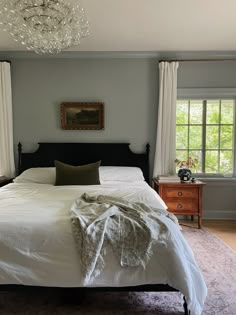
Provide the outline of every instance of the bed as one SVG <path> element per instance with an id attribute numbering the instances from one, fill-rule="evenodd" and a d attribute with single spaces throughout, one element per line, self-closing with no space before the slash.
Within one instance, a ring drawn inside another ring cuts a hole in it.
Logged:
<path id="1" fill-rule="evenodd" d="M 160 242 L 156 246 L 145 268 L 122 268 L 113 253 L 109 253 L 105 259 L 106 268 L 84 288 L 84 284 L 81 280 L 81 273 L 79 261 L 79 255 L 72 232 L 70 209 L 76 199 L 85 193 L 96 195 L 113 196 L 126 199 L 132 202 L 138 201 L 156 209 L 166 209 L 165 203 L 149 185 L 149 144 L 144 153 L 135 153 L 131 151 L 128 143 L 39 143 L 39 147 L 35 152 L 23 153 L 21 143 L 18 147 L 19 153 L 18 176 L 14 182 L 0 189 L 0 281 L 1 289 L 39 287 L 72 288 L 81 288 L 89 290 L 170 291 L 180 291 L 183 295 L 185 300 L 184 307 L 185 314 L 200 315 L 203 307 L 207 292 L 206 286 L 201 273 L 194 259 L 193 253 L 181 234 L 179 226 L 167 217 L 161 215 L 161 220 L 167 229 L 167 233 L 159 236 Z M 55 180 L 55 160 L 74 166 L 87 164 L 102 161 L 99 170 L 101 181 L 101 185 L 66 185 L 54 186 Z"/>

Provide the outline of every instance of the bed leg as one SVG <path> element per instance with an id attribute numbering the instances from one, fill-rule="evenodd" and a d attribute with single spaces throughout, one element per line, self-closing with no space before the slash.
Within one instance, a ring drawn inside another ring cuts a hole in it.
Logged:
<path id="1" fill-rule="evenodd" d="M 190 311 L 188 311 L 188 308 L 187 303 L 184 295 L 183 300 L 184 298 L 184 304 L 183 304 L 185 315 L 190 315 Z"/>

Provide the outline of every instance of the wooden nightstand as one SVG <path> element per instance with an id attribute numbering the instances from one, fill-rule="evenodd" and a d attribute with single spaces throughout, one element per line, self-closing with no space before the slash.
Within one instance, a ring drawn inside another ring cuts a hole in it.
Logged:
<path id="1" fill-rule="evenodd" d="M 202 222 L 202 190 L 205 183 L 200 181 L 183 183 L 179 182 L 159 182 L 158 179 L 153 179 L 154 183 L 154 188 L 167 205 L 169 211 L 176 215 L 189 215 L 193 218 L 194 216 L 198 216 L 198 228 L 201 228 Z"/>
<path id="2" fill-rule="evenodd" d="M 4 176 L 0 176 L 0 187 L 2 187 L 12 182 L 13 180 L 13 178 L 9 178 Z"/>

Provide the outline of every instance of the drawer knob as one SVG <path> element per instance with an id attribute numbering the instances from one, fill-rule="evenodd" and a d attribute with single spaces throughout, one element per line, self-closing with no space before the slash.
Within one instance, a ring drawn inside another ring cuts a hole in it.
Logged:
<path id="1" fill-rule="evenodd" d="M 182 204 L 178 204 L 177 207 L 179 209 L 181 209 L 183 207 Z"/>
<path id="2" fill-rule="evenodd" d="M 184 194 L 182 192 L 178 192 L 178 196 L 182 196 Z"/>

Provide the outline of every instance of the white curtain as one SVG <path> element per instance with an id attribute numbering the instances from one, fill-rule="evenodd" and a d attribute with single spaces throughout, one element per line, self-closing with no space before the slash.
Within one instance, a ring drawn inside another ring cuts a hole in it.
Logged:
<path id="1" fill-rule="evenodd" d="M 0 62 L 0 174 L 9 177 L 14 177 L 15 173 L 14 157 L 13 142 L 13 126 L 12 103 L 11 79 L 10 64 L 7 62 Z"/>
<path id="2" fill-rule="evenodd" d="M 174 163 L 176 152 L 176 109 L 177 87 L 177 76 L 178 62 L 159 62 L 159 96 L 158 119 L 157 132 L 155 153 L 154 164 L 154 170 L 153 174 L 155 178 L 157 175 L 161 175 L 174 174 L 175 172 L 175 161 Z"/>

